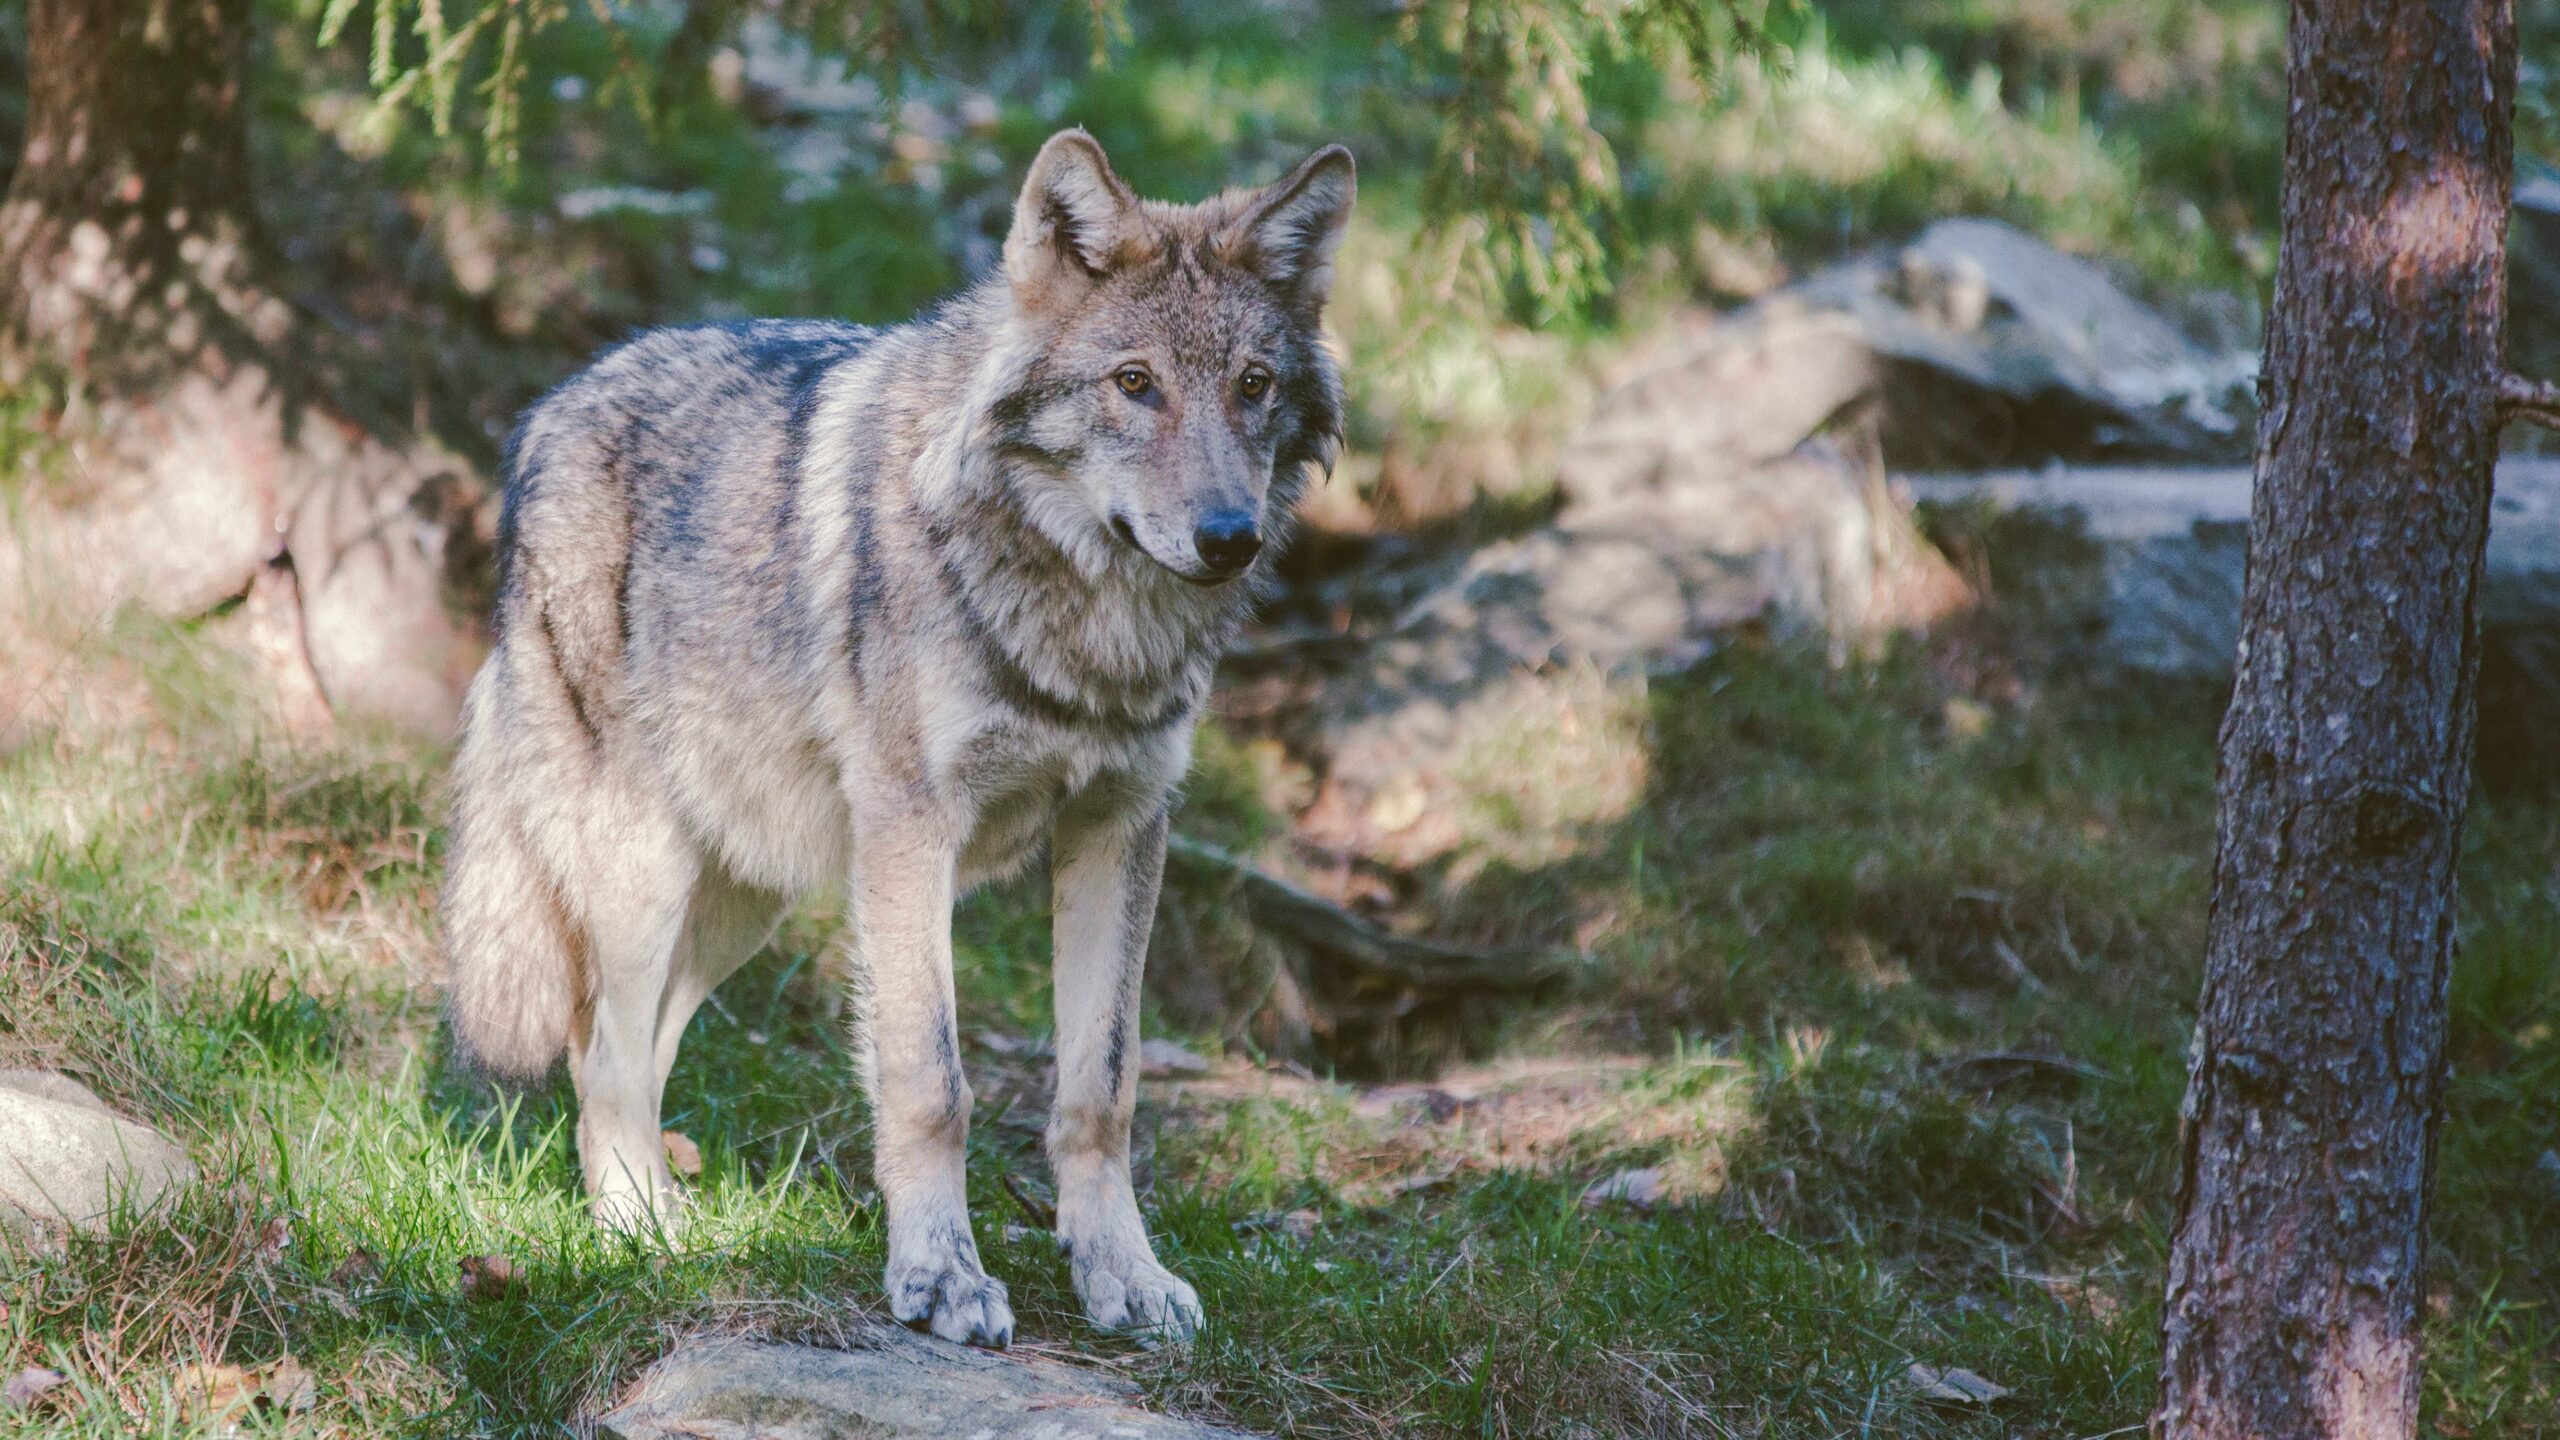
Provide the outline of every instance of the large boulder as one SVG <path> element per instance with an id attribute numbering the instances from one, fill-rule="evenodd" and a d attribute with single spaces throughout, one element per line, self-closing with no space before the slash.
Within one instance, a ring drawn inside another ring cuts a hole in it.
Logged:
<path id="1" fill-rule="evenodd" d="M 2053 632 L 2070 636 L 2075 659 L 2100 667 L 2153 675 L 2220 677 L 2231 672 L 2238 640 L 2252 481 L 2248 468 L 2050 467 L 2041 470 L 1903 477 L 1896 482 L 1925 502 L 1980 505 L 2036 528 L 2006 530 L 2019 552 L 2006 558 L 2024 598 Z M 2492 782 L 2560 780 L 2560 741 L 2544 718 L 2560 709 L 2560 461 L 2512 455 L 2498 464 L 2486 561 L 2478 607 L 2483 643 L 2480 750 L 2482 771 Z"/>
<path id="2" fill-rule="evenodd" d="M 1485 772 L 1559 767 L 1615 779 L 1583 792 L 1591 804 L 1552 815 L 1558 832 L 1608 818 L 1642 786 L 1640 740 L 1621 723 L 1650 674 L 1675 672 L 1702 660 L 1721 636 L 1743 625 L 1807 638 L 1843 656 L 1894 630 L 1928 625 L 1965 606 L 1970 594 L 1869 468 L 1822 444 L 1762 459 L 1690 445 L 1665 435 L 1642 480 L 1630 479 L 1592 501 L 1571 503 L 1551 527 L 1476 551 L 1452 580 L 1410 607 L 1304 711 L 1333 799 L 1329 840 L 1408 866 L 1443 852 L 1461 837 L 1449 818 Z M 1619 426 L 1609 454 L 1631 474 L 1629 427 Z"/>
<path id="3" fill-rule="evenodd" d="M 62 1075 L 36 1071 L 0 1071 L 0 1225 L 23 1237 L 39 1236 L 66 1226 L 95 1229 L 121 1211 L 145 1212 L 162 1203 L 175 1188 L 193 1180 L 196 1171 L 183 1150 L 155 1129 L 117 1114 L 86 1087 Z"/>
<path id="4" fill-rule="evenodd" d="M 2232 457 L 2244 448 L 2250 358 L 2202 344 L 2120 287 L 2101 269 L 1993 220 L 1937 222 L 1908 244 L 1857 256 L 1665 345 L 1653 363 L 1603 396 L 1559 452 L 1560 512 L 1548 528 L 1474 552 L 1326 680 L 1290 736 L 1327 784 L 1301 838 L 1410 867 L 1463 843 L 1455 815 L 1506 772 L 1562 770 L 1580 779 L 1581 804 L 1529 819 L 1516 861 L 1616 816 L 1642 789 L 1641 677 L 1691 666 L 1738 626 L 1809 638 L 1844 657 L 1894 632 L 1928 627 L 1971 603 L 1967 586 L 1918 532 L 1884 470 L 1916 461 L 1969 464 L 2133 456 L 2152 460 Z"/>
<path id="5" fill-rule="evenodd" d="M 2209 347 L 2121 288 L 2105 270 L 1996 220 L 1959 218 L 1937 221 L 1907 246 L 1857 256 L 1765 301 L 1763 309 L 1830 317 L 1854 331 L 1865 363 L 1879 376 L 1874 392 L 1884 454 L 1896 466 L 1975 468 L 2063 460 L 2212 461 L 2245 458 L 2256 363 L 2255 345 Z"/>
<path id="6" fill-rule="evenodd" d="M 882 1440 L 1234 1440 L 1238 1432 L 1147 1411 L 1127 1382 L 1048 1360 L 968 1349 L 883 1324 L 865 1330 L 857 1348 L 838 1350 L 720 1338 L 686 1343 L 650 1368 L 598 1423 L 602 1432 L 626 1440 L 825 1440 L 854 1436 Z"/>

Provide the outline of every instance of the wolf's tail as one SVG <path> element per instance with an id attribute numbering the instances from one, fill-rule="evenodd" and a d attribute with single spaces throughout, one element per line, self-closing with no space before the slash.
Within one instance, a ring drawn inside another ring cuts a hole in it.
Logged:
<path id="1" fill-rule="evenodd" d="M 488 1072 L 517 1080 L 537 1078 L 565 1048 L 584 975 L 552 877 L 507 815 L 485 809 L 494 798 L 485 787 L 460 787 L 440 911 L 449 973 L 449 1018 L 466 1057 Z"/>

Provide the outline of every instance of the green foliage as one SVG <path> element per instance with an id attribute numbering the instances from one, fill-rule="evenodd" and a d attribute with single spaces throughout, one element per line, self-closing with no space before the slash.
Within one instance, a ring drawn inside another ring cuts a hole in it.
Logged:
<path id="1" fill-rule="evenodd" d="M 533 80 L 532 40 L 574 19 L 593 24 L 612 50 L 612 67 L 601 100 L 626 104 L 637 122 L 654 132 L 658 125 L 655 57 L 643 54 L 673 41 L 696 46 L 733 28 L 753 8 L 744 0 L 689 0 L 672 30 L 653 22 L 663 13 L 605 0 L 301 0 L 324 50 L 348 38 L 360 7 L 370 12 L 367 77 L 376 93 L 369 125 L 382 135 L 410 116 L 424 116 L 439 139 L 452 135 L 465 87 L 479 99 L 481 148 L 487 161 L 511 176 L 521 164 L 526 90 Z M 866 4 L 851 0 L 785 0 L 771 9 L 829 53 L 848 54 L 884 71 L 930 60 L 937 48 L 997 27 L 1006 9 L 977 0 L 910 0 L 906 3 Z M 1111 44 L 1129 34 L 1119 0 L 1088 0 L 1094 64 L 1104 64 Z"/>
<path id="2" fill-rule="evenodd" d="M 1441 265 L 1491 291 L 1516 282 L 1538 312 L 1549 315 L 1578 308 L 1610 287 L 1605 231 L 1614 223 L 1622 197 L 1619 158 L 1596 118 L 1589 83 L 1595 67 L 1632 66 L 1714 75 L 1728 52 L 1760 45 L 1759 17 L 1740 0 L 1646 0 L 1631 5 L 1595 0 L 1428 0 L 1405 9 L 1398 34 L 1416 72 L 1413 82 L 1435 96 L 1439 130 L 1422 195 L 1435 228 L 1430 251 Z"/>
<path id="3" fill-rule="evenodd" d="M 1647 0 L 1631 6 L 1594 0 L 1433 0 L 1406 10 L 1393 35 L 1405 53 L 1385 81 L 1428 95 L 1438 131 L 1423 187 L 1427 263 L 1449 265 L 1473 289 L 1498 298 L 1513 286 L 1538 315 L 1575 313 L 1608 291 L 1613 277 L 1608 239 L 1621 205 L 1619 163 L 1587 92 L 1595 70 L 1717 72 L 1726 55 L 1761 49 L 1760 0 Z M 607 38 L 613 58 L 601 99 L 626 104 L 642 128 L 660 133 L 654 68 L 734 28 L 752 9 L 741 0 L 694 0 L 672 30 L 598 0 L 300 0 L 323 50 L 362 36 L 375 101 L 363 125 L 378 143 L 409 117 L 423 117 L 440 140 L 456 132 L 466 90 L 477 100 L 480 148 L 485 161 L 509 177 L 520 168 L 537 37 L 579 19 Z M 1005 11 L 959 0 L 864 6 L 847 0 L 792 0 L 774 10 L 823 53 L 848 55 L 889 79 L 1006 32 Z M 1096 71 L 1136 38 L 1122 0 L 1090 0 L 1084 14 Z M 370 29 L 356 31 L 359 9 L 370 10 Z"/>

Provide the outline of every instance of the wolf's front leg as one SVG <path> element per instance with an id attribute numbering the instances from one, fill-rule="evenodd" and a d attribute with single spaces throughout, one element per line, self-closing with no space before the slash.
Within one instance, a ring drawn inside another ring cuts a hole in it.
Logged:
<path id="1" fill-rule="evenodd" d="M 1161 799 L 1136 803 L 1108 794 L 1089 794 L 1063 808 L 1054 831 L 1053 854 L 1058 1085 L 1048 1144 L 1057 1191 L 1058 1234 L 1070 1253 L 1074 1283 L 1090 1320 L 1107 1328 L 1143 1331 L 1174 1339 L 1189 1338 L 1201 1325 L 1202 1311 L 1194 1288 L 1157 1262 L 1131 1184 L 1130 1134 L 1139 1070 L 1139 999 L 1144 959 L 1161 879 L 1167 824 Z"/>
<path id="2" fill-rule="evenodd" d="M 851 889 L 862 1007 L 862 1062 L 875 1125 L 875 1170 L 886 1204 L 888 1231 L 887 1293 L 894 1318 L 952 1341 L 997 1348 L 1008 1346 L 1015 1325 L 1004 1284 L 985 1275 L 972 1234 L 965 1190 L 965 1148 L 973 1098 L 958 1057 L 950 935 L 958 842 L 939 817 L 910 815 L 857 824 Z"/>

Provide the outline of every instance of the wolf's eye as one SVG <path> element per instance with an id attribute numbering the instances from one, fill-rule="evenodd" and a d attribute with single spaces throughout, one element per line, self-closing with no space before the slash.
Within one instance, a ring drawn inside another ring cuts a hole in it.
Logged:
<path id="1" fill-rule="evenodd" d="M 1270 389 L 1270 375 L 1258 368 L 1245 371 L 1238 381 L 1238 391 L 1246 401 L 1259 401 Z"/>
<path id="2" fill-rule="evenodd" d="M 1124 394 L 1134 397 L 1146 395 L 1153 387 L 1153 380 L 1148 371 L 1138 366 L 1128 366 L 1117 371 L 1114 378 L 1118 387 Z"/>

